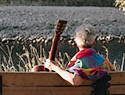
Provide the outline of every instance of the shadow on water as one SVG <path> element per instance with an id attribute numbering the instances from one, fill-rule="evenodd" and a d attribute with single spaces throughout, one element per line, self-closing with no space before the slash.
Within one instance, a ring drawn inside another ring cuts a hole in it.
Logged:
<path id="1" fill-rule="evenodd" d="M 109 52 L 109 56 L 108 56 L 110 61 L 112 62 L 110 63 L 113 63 L 115 59 L 120 66 L 122 62 L 123 53 L 125 53 L 125 43 L 119 43 L 117 42 L 119 41 L 115 40 L 112 41 L 108 43 L 96 42 L 96 44 L 94 48 L 95 48 L 95 50 L 101 54 L 105 55 L 106 57 L 106 53 L 104 47 L 103 49 L 103 45 L 107 48 Z M 70 57 L 72 57 L 78 50 L 76 46 L 74 45 L 75 46 L 70 45 L 66 42 L 64 43 L 60 42 L 57 54 L 57 59 L 58 57 L 59 52 L 61 52 L 61 54 L 65 53 L 65 52 L 69 54 Z M 15 45 L 12 53 L 12 57 L 13 61 L 15 64 L 18 63 L 19 60 L 16 54 L 16 52 L 20 54 L 23 54 L 24 53 L 23 48 L 23 46 L 21 45 L 16 45 L 16 47 Z M 47 45 L 42 45 L 42 46 L 45 50 L 46 56 L 48 59 L 49 53 L 51 46 L 52 43 L 48 43 Z M 40 44 L 36 43 L 38 44 L 32 44 L 37 50 L 39 54 L 40 52 Z M 29 45 L 28 43 L 27 45 L 24 46 L 29 50 L 30 50 Z M 0 55 L 1 57 L 3 53 L 4 55 L 3 51 L 0 50 Z M 7 50 L 7 48 L 3 46 L 2 46 L 5 50 L 6 52 Z M 125 71 L 125 66 L 124 69 Z"/>

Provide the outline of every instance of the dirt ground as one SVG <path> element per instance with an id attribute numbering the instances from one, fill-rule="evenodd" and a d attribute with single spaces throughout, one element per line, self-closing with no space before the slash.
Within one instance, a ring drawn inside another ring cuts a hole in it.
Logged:
<path id="1" fill-rule="evenodd" d="M 124 38 L 125 36 L 125 17 L 124 12 L 117 9 L 118 8 L 100 7 L 54 7 L 34 6 L 0 6 L 0 37 L 1 39 L 6 38 L 15 38 L 20 37 L 27 38 L 32 40 L 41 36 L 44 37 L 49 37 L 54 35 L 55 33 L 55 26 L 56 22 L 58 19 L 67 20 L 68 22 L 65 32 L 62 34 L 65 36 L 73 36 L 74 31 L 77 27 L 83 23 L 87 23 L 91 24 L 96 27 L 97 34 L 99 38 L 105 37 L 109 38 L 112 37 L 116 38 L 120 37 Z"/>

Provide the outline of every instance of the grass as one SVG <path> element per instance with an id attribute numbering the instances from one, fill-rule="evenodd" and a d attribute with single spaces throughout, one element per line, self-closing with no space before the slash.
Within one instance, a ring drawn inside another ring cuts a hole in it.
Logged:
<path id="1" fill-rule="evenodd" d="M 6 71 L 4 72 L 10 71 L 15 72 L 19 71 L 17 72 L 30 72 L 32 68 L 36 65 L 40 65 L 40 64 L 44 65 L 45 61 L 46 61 L 47 57 L 45 54 L 45 52 L 44 47 L 43 49 L 41 44 L 40 49 L 40 53 L 38 53 L 37 49 L 30 44 L 30 46 L 29 44 L 30 50 L 28 50 L 24 45 L 23 48 L 24 53 L 20 54 L 21 53 L 16 52 L 17 57 L 18 55 L 19 61 L 19 62 L 15 64 L 14 64 L 12 56 L 13 48 L 15 47 L 11 46 L 10 49 L 8 45 L 6 45 L 7 49 L 7 51 L 0 46 L 0 50 L 4 53 L 1 55 L 0 56 L 0 71 Z M 60 53 L 59 52 L 59 57 L 60 58 L 56 59 L 60 67 L 64 69 L 66 68 L 67 64 L 64 63 L 69 63 L 67 62 L 71 59 L 67 53 L 62 54 Z M 66 60 L 68 61 L 65 61 Z"/>
<path id="2" fill-rule="evenodd" d="M 115 71 L 123 71 L 125 60 L 124 62 L 125 58 L 125 53 L 123 53 L 122 62 L 121 66 L 120 64 L 117 64 L 117 60 L 115 59 L 113 63 L 113 64 Z"/>
<path id="3" fill-rule="evenodd" d="M 123 53 L 122 61 L 121 65 L 117 63 L 117 61 L 118 60 L 114 59 L 113 66 L 116 72 L 117 71 L 123 71 L 124 65 L 125 61 L 124 63 L 125 57 L 125 53 Z M 109 59 L 109 53 L 108 49 L 104 46 L 102 46 L 105 50 L 106 54 L 106 58 Z"/>
<path id="4" fill-rule="evenodd" d="M 13 46 L 9 47 L 7 44 L 6 47 L 7 48 L 6 52 L 4 48 L 0 46 L 0 50 L 4 53 L 0 55 L 0 71 L 2 71 L 9 72 L 7 71 L 16 72 L 30 72 L 32 68 L 36 65 L 42 64 L 43 66 L 47 58 L 46 54 L 45 56 L 45 51 L 43 47 L 41 46 L 43 45 L 40 45 L 40 49 L 39 54 L 36 48 L 32 46 L 32 44 L 29 45 L 30 49 L 28 50 L 24 45 L 23 47 L 23 51 L 25 51 L 21 54 L 18 52 L 16 52 L 16 54 L 19 60 L 20 61 L 15 64 L 13 60 L 12 55 L 14 47 Z M 60 51 L 58 55 L 60 56 L 57 58 L 56 59 L 58 64 L 61 68 L 66 69 L 67 65 L 71 58 L 68 54 L 69 53 L 64 53 L 63 55 Z M 114 61 L 113 65 L 116 71 L 123 71 L 125 56 L 125 52 L 123 55 L 122 61 L 122 65 L 120 65 L 116 62 L 118 61 L 114 59 Z M 109 52 L 107 48 L 104 45 L 103 48 L 105 48 L 107 59 L 108 57 L 108 52 Z"/>

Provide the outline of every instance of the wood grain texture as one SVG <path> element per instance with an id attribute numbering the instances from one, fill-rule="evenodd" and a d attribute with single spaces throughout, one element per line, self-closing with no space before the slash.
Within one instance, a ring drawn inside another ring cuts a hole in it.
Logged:
<path id="1" fill-rule="evenodd" d="M 3 90 L 3 95 L 10 95 L 11 92 L 11 95 L 90 95 L 91 91 L 90 93 L 91 87 L 84 87 L 86 88 L 82 87 L 15 87 L 17 88 L 13 87 L 11 87 L 7 88 L 9 87 L 4 87 Z"/>
<path id="2" fill-rule="evenodd" d="M 109 88 L 110 92 L 111 95 L 116 95 L 114 94 L 119 95 L 125 95 L 125 85 L 116 85 L 112 86 Z"/>
<path id="3" fill-rule="evenodd" d="M 64 85 L 68 86 L 69 84 L 64 81 L 57 73 L 51 72 L 53 73 L 48 72 L 34 73 L 23 73 L 7 72 L 0 72 L 0 75 L 2 75 L 3 82 L 2 83 L 7 86 L 7 85 L 12 86 L 53 86 L 51 85 L 58 86 L 63 85 L 64 87 Z M 120 84 L 118 85 L 122 84 L 122 85 L 124 84 L 125 86 L 125 72 L 109 72 L 109 75 L 111 75 L 112 79 L 110 83 L 113 84 L 117 84 L 115 85 Z M 85 82 L 81 85 L 91 85 L 92 83 L 92 81 L 85 80 Z"/>
<path id="4" fill-rule="evenodd" d="M 54 73 L 45 72 L 37 73 L 18 73 L 8 72 L 6 73 L 5 71 L 4 73 L 0 73 L 1 76 L 2 74 L 3 83 L 2 81 L 3 85 L 9 86 L 13 87 L 12 86 L 16 87 L 14 86 L 25 86 L 23 87 L 30 86 L 71 86 L 61 78 L 58 74 Z M 90 81 L 85 82 L 86 85 L 91 85 L 92 82 Z"/>
<path id="5" fill-rule="evenodd" d="M 124 84 L 125 86 L 125 71 L 123 72 L 117 72 L 111 71 L 113 72 L 109 72 L 109 76 L 110 74 L 112 78 L 111 80 L 111 84 Z"/>
<path id="6" fill-rule="evenodd" d="M 30 95 L 28 94 L 32 95 L 36 95 L 34 94 L 39 95 L 91 95 L 91 90 L 92 90 L 91 86 L 85 86 L 81 87 L 3 87 L 3 95 L 10 95 L 11 92 L 11 95 Z M 125 95 L 125 86 L 111 86 L 110 89 L 110 95 Z"/>
<path id="7" fill-rule="evenodd" d="M 46 72 L 34 73 L 30 73 L 6 72 L 0 72 L 0 74 L 2 77 L 2 92 L 3 90 L 2 94 L 5 95 L 39 95 L 77 95 L 91 95 L 91 91 L 92 89 L 91 84 L 92 86 L 92 81 L 89 81 L 85 80 L 85 81 L 82 85 L 75 87 L 72 86 L 63 80 L 57 73 L 53 72 Z M 110 95 L 125 95 L 125 72 L 109 72 L 109 75 L 111 75 L 112 79 L 110 83 L 111 83 L 111 87 L 109 88 L 110 92 Z"/>

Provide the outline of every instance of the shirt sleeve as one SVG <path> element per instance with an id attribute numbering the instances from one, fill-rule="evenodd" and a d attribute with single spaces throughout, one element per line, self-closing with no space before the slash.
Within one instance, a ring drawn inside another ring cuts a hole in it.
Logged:
<path id="1" fill-rule="evenodd" d="M 82 60 L 80 60 L 78 59 L 75 63 L 75 64 L 66 70 L 69 72 L 78 74 L 77 73 L 75 69 L 77 68 L 81 68 L 81 70 L 83 66 L 82 62 L 83 64 Z"/>
<path id="2" fill-rule="evenodd" d="M 115 70 L 113 66 L 109 60 L 107 59 L 106 58 L 101 67 L 102 70 L 107 71 L 115 71 Z"/>
<path id="3" fill-rule="evenodd" d="M 95 80 L 99 79 L 104 76 L 104 74 L 107 72 L 100 69 L 100 67 L 90 68 L 89 67 L 89 66 L 86 60 L 82 59 L 78 59 L 73 66 L 67 69 L 67 71 L 73 73 L 77 74 L 83 78 L 84 79 L 91 80 Z"/>

